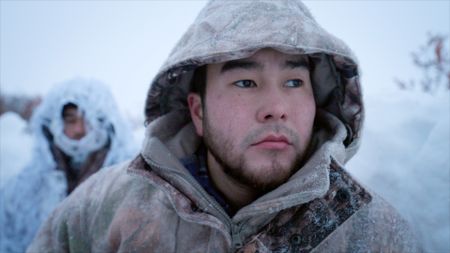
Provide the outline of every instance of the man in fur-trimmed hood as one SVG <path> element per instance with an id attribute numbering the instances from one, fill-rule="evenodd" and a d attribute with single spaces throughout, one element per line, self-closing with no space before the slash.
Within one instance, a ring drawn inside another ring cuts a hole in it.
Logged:
<path id="1" fill-rule="evenodd" d="M 355 153 L 359 144 L 364 113 L 361 94 L 357 61 L 345 44 L 322 29 L 301 2 L 292 0 L 277 1 L 212 1 L 207 4 L 176 46 L 154 80 L 148 94 L 145 111 L 148 124 L 141 154 L 130 163 L 120 165 L 105 173 L 100 172 L 75 191 L 51 216 L 31 246 L 29 252 L 413 252 L 418 250 L 408 226 L 392 207 L 374 193 L 364 188 L 346 172 L 343 166 Z"/>
<path id="2" fill-rule="evenodd" d="M 19 174 L 8 181 L 0 191 L 1 204 L 0 209 L 0 252 L 24 252 L 36 234 L 40 226 L 56 206 L 81 183 L 101 168 L 121 162 L 134 156 L 137 152 L 128 124 L 123 121 L 109 88 L 99 81 L 77 78 L 57 84 L 53 87 L 33 112 L 30 121 L 30 127 L 34 140 L 31 161 Z"/>

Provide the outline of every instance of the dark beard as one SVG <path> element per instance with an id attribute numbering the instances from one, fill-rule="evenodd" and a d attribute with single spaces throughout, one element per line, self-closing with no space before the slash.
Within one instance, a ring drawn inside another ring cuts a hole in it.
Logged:
<path id="1" fill-rule="evenodd" d="M 234 160 L 230 155 L 233 147 L 232 143 L 218 134 L 213 134 L 211 126 L 209 125 L 207 117 L 205 117 L 203 123 L 204 134 L 203 139 L 205 145 L 208 150 L 224 172 L 226 174 L 238 182 L 254 189 L 258 192 L 264 193 L 274 189 L 283 183 L 295 172 L 300 168 L 302 158 L 302 154 L 297 154 L 294 160 L 288 169 L 283 168 L 281 164 L 277 162 L 276 156 L 278 155 L 278 151 L 268 151 L 268 154 L 274 157 L 271 167 L 271 172 L 266 175 L 269 180 L 261 180 L 261 177 L 250 173 L 248 168 L 246 168 L 246 163 L 243 155 Z M 285 174 L 280 177 L 274 177 L 270 174 L 274 173 L 273 170 Z"/>
<path id="2" fill-rule="evenodd" d="M 218 163 L 221 167 L 225 174 L 226 174 L 232 178 L 236 181 L 242 184 L 250 187 L 260 192 L 267 192 L 272 190 L 276 188 L 283 183 L 299 168 L 302 160 L 299 155 L 289 170 L 290 172 L 287 177 L 280 180 L 276 180 L 264 182 L 259 181 L 256 177 L 246 174 L 244 170 L 240 167 L 231 166 L 222 159 L 215 150 L 214 146 L 210 146 L 205 139 L 205 145 L 213 157 Z M 273 165 L 275 168 L 280 166 L 279 164 L 274 162 Z M 241 158 L 239 164 L 243 164 L 244 163 Z"/>

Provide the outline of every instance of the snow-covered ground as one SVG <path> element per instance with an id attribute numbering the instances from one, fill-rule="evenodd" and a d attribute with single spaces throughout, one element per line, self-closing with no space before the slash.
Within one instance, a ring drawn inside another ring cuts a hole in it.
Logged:
<path id="1" fill-rule="evenodd" d="M 16 114 L 12 113 L 6 113 L 0 117 L 0 190 L 9 179 L 15 175 L 29 163 L 31 158 L 33 141 L 28 129 L 27 128 L 27 123 Z"/>
<path id="2" fill-rule="evenodd" d="M 377 94 L 368 94 L 366 98 L 366 121 L 362 144 L 359 152 L 348 164 L 349 169 L 361 182 L 377 192 L 394 205 L 410 222 L 417 231 L 418 236 L 424 245 L 426 252 L 449 252 L 450 246 L 450 130 L 450 95 L 448 91 L 433 95 L 409 91 L 391 91 Z M 0 117 L 0 188 L 10 178 L 16 174 L 30 159 L 32 140 L 26 129 L 26 123 L 14 114 L 9 113 Z M 144 133 L 143 127 L 138 127 L 134 132 L 136 139 L 142 140 Z"/>
<path id="3" fill-rule="evenodd" d="M 450 248 L 450 104 L 449 91 L 434 95 L 410 91 L 398 91 L 366 97 L 366 119 L 362 142 L 359 152 L 348 164 L 348 169 L 365 184 L 377 192 L 394 205 L 416 230 L 418 238 L 422 241 L 426 252 L 449 252 Z"/>

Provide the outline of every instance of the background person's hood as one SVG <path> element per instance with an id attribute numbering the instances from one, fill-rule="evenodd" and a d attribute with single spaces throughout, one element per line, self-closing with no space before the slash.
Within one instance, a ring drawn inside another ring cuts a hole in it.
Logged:
<path id="1" fill-rule="evenodd" d="M 104 167 L 129 158 L 136 150 L 130 127 L 122 118 L 118 108 L 110 91 L 106 85 L 99 81 L 91 79 L 76 78 L 55 85 L 44 98 L 43 102 L 38 106 L 34 112 L 30 123 L 32 131 L 35 137 L 35 151 L 43 164 L 40 169 L 50 170 L 54 169 L 55 163 L 54 159 L 49 148 L 48 139 L 43 128 L 47 128 L 53 135 L 58 134 L 51 132 L 55 129 L 61 130 L 63 126 L 62 112 L 64 105 L 71 103 L 75 104 L 82 113 L 85 121 L 93 127 L 106 129 L 110 140 L 110 146 L 108 154 L 103 164 Z"/>
<path id="2" fill-rule="evenodd" d="M 334 115 L 344 124 L 348 134 L 343 142 L 345 149 L 345 153 L 340 161 L 345 162 L 351 158 L 358 148 L 364 115 L 357 60 L 351 51 L 343 42 L 327 32 L 316 22 L 305 5 L 298 1 L 285 0 L 275 1 L 271 0 L 249 1 L 221 1 L 213 0 L 206 5 L 173 50 L 153 81 L 148 94 L 145 109 L 145 114 L 147 123 L 171 111 L 184 111 L 188 116 L 188 110 L 186 98 L 188 93 L 193 72 L 198 66 L 248 57 L 261 48 L 271 48 L 287 54 L 305 54 L 309 55 L 312 65 L 311 77 L 316 101 L 318 107 Z"/>

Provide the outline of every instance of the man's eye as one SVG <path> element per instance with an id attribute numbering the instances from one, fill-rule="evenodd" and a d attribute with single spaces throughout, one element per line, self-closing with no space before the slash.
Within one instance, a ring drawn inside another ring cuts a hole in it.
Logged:
<path id="1" fill-rule="evenodd" d="M 299 79 L 291 79 L 293 80 L 289 80 L 286 82 L 286 86 L 289 87 L 293 88 L 296 87 L 301 87 L 303 85 L 303 81 Z"/>
<path id="2" fill-rule="evenodd" d="M 240 80 L 233 83 L 233 85 L 234 85 L 241 88 L 248 88 L 255 87 L 257 86 L 255 82 L 252 80 Z"/>
<path id="3" fill-rule="evenodd" d="M 64 120 L 64 124 L 75 124 L 76 122 L 76 120 Z"/>
<path id="4" fill-rule="evenodd" d="M 76 123 L 77 119 L 75 116 L 67 116 L 63 118 L 64 125 L 65 124 L 72 124 Z"/>

